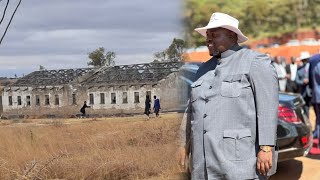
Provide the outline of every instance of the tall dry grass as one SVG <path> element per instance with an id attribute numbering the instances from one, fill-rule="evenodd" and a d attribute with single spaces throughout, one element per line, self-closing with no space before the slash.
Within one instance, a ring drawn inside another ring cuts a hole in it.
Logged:
<path id="1" fill-rule="evenodd" d="M 16 122 L 4 121 L 0 122 L 0 179 L 111 179 L 154 179 L 161 178 L 165 179 L 177 171 L 175 156 L 177 146 L 178 130 L 180 123 L 180 114 L 164 114 L 160 119 L 153 118 L 147 122 L 142 116 L 138 117 L 98 119 L 52 120 L 33 120 L 29 122 Z"/>

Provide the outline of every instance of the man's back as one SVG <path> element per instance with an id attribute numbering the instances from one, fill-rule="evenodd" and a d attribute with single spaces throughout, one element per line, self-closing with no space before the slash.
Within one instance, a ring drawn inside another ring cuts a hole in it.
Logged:
<path id="1" fill-rule="evenodd" d="M 310 85 L 312 88 L 312 102 L 315 103 L 320 103 L 320 54 L 313 56 L 310 59 L 309 77 L 310 81 Z"/>
<path id="2" fill-rule="evenodd" d="M 159 109 L 160 107 L 160 100 L 159 99 L 155 99 L 154 104 L 154 108 L 155 108 Z"/>

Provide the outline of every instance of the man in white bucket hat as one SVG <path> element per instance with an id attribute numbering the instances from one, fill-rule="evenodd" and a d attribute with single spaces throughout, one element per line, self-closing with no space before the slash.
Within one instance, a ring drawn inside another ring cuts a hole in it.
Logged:
<path id="1" fill-rule="evenodd" d="M 309 85 L 309 68 L 310 64 L 309 63 L 310 54 L 308 51 L 304 51 L 300 53 L 300 57 L 297 59 L 297 63 L 299 66 L 297 70 L 297 74 L 296 77 L 295 82 L 297 85 L 298 91 L 302 96 L 305 102 L 305 104 L 303 107 L 304 111 L 305 111 L 308 118 L 309 118 L 309 111 L 311 103 L 312 94 L 311 91 L 312 91 Z"/>
<path id="2" fill-rule="evenodd" d="M 197 180 L 204 179 L 228 179 L 232 180 L 257 179 L 266 179 L 276 172 L 277 158 L 276 136 L 278 113 L 278 81 L 276 72 L 268 56 L 251 50 L 240 47 L 238 44 L 244 42 L 248 39 L 238 28 L 239 22 L 238 20 L 224 13 L 213 13 L 207 26 L 195 29 L 198 32 L 205 37 L 210 55 L 214 57 L 201 65 L 196 74 L 196 80 L 191 86 L 191 95 L 188 107 L 181 126 L 181 147 L 179 152 L 180 164 L 184 166 L 185 160 L 184 156 L 191 152 L 191 179 Z"/>

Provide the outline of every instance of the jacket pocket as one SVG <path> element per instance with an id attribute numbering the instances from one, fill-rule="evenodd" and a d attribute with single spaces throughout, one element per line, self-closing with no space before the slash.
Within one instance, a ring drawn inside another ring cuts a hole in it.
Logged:
<path id="1" fill-rule="evenodd" d="M 201 88 L 203 81 L 204 80 L 198 80 L 191 84 L 191 96 L 190 103 L 194 103 L 201 95 L 203 93 L 201 89 L 203 88 Z"/>
<path id="2" fill-rule="evenodd" d="M 224 130 L 223 135 L 223 146 L 225 154 L 225 157 L 229 160 L 246 160 L 253 157 L 254 153 L 254 144 L 251 138 L 251 129 L 247 128 L 245 129 L 230 129 Z"/>
<path id="3" fill-rule="evenodd" d="M 241 74 L 238 74 L 234 75 L 230 75 L 225 77 L 222 82 L 221 89 L 221 96 L 226 97 L 234 98 L 235 97 L 239 97 L 241 93 L 241 80 L 243 75 Z"/>
<path id="4" fill-rule="evenodd" d="M 196 87 L 201 86 L 201 85 L 203 82 L 203 80 L 199 80 L 195 81 L 195 82 L 191 84 L 191 88 L 195 88 Z"/>

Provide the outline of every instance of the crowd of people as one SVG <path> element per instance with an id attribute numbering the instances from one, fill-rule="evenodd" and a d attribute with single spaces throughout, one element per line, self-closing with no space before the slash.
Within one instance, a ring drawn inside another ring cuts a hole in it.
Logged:
<path id="1" fill-rule="evenodd" d="M 307 52 L 302 52 L 300 57 L 294 58 L 296 57 L 291 57 L 290 61 L 286 61 L 286 59 L 282 57 L 278 57 L 278 56 L 272 58 L 273 60 L 272 64 L 273 64 L 277 72 L 279 83 L 279 90 L 283 92 L 300 93 L 303 97 L 306 103 L 306 105 L 304 109 L 305 110 L 307 115 L 308 115 L 310 105 L 311 101 L 311 90 L 309 84 L 309 62 L 310 54 Z"/>
<path id="2" fill-rule="evenodd" d="M 316 98 L 320 96 L 316 94 L 318 93 L 320 94 L 320 91 L 318 90 L 319 74 L 317 66 L 319 60 L 318 55 L 311 56 L 308 52 L 301 52 L 300 57 L 294 58 L 296 57 L 291 57 L 290 61 L 286 61 L 286 59 L 282 57 L 271 57 L 273 60 L 272 64 L 273 64 L 277 72 L 279 84 L 279 90 L 283 92 L 296 93 L 300 93 L 302 96 L 305 102 L 304 110 L 309 118 L 309 110 L 311 105 L 313 105 L 316 116 L 316 128 L 314 132 L 314 137 L 318 137 L 318 132 L 320 121 L 319 122 L 320 114 L 320 107 L 317 105 L 320 104 L 320 98 L 319 100 Z"/>

